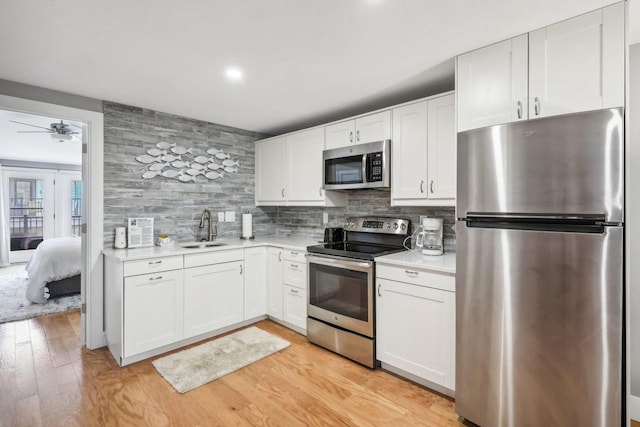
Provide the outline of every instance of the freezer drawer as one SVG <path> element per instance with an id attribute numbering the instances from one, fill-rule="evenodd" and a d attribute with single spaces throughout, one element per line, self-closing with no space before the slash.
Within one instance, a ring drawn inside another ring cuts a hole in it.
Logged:
<path id="1" fill-rule="evenodd" d="M 495 126 L 459 133 L 457 147 L 457 214 L 461 219 L 471 213 L 523 213 L 560 215 L 587 214 L 603 216 L 606 222 L 623 223 L 623 109 L 607 109 L 545 118 Z"/>
<path id="2" fill-rule="evenodd" d="M 620 425 L 622 406 L 623 244 L 623 227 L 609 227 L 601 234 L 474 228 L 467 228 L 461 220 L 457 225 L 456 318 L 456 412 L 481 426 L 595 426 L 604 427 Z"/>

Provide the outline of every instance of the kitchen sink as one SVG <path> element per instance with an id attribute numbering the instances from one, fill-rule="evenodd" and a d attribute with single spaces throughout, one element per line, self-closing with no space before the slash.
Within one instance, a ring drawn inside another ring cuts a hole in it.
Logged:
<path id="1" fill-rule="evenodd" d="M 180 247 L 184 248 L 195 249 L 199 249 L 211 247 L 217 247 L 226 245 L 226 243 L 216 242 L 207 241 L 203 241 L 201 242 L 192 242 L 182 243 L 181 242 Z"/>

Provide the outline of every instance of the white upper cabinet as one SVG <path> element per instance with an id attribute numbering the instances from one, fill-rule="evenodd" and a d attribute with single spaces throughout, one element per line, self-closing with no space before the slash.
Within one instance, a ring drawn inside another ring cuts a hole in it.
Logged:
<path id="1" fill-rule="evenodd" d="M 611 6 L 531 32 L 529 38 L 530 63 L 529 68 L 529 117 L 533 118 L 606 108 L 624 106 L 624 3 L 618 3 Z"/>
<path id="2" fill-rule="evenodd" d="M 287 135 L 256 142 L 256 205 L 287 206 L 345 206 L 347 201 L 346 194 L 333 191 L 323 191 L 322 152 L 324 148 L 324 127 L 318 127 Z"/>
<path id="3" fill-rule="evenodd" d="M 458 56 L 456 76 L 458 131 L 461 131 L 519 120 L 605 108 L 624 106 L 624 6 L 622 2 L 481 49 Z"/>
<path id="4" fill-rule="evenodd" d="M 443 206 L 454 205 L 456 192 L 456 167 L 455 99 L 453 93 L 402 106 L 393 109 L 392 174 L 391 205 L 396 206 L 404 205 L 415 206 Z"/>
<path id="5" fill-rule="evenodd" d="M 288 183 L 287 187 L 288 191 L 287 198 L 288 202 L 315 202 L 322 203 L 324 199 L 322 176 L 322 152 L 324 149 L 324 128 L 320 127 L 300 132 L 287 136 L 288 176 Z"/>
<path id="6" fill-rule="evenodd" d="M 428 199 L 455 199 L 456 195 L 456 142 L 457 138 L 455 124 L 455 95 L 442 96 L 428 101 L 428 154 L 427 161 Z"/>
<path id="7" fill-rule="evenodd" d="M 498 43 L 458 56 L 457 61 L 456 83 L 458 118 L 458 131 L 463 131 L 471 129 L 520 120 L 527 119 L 527 64 L 528 35 L 522 35 L 515 38 Z"/>
<path id="8" fill-rule="evenodd" d="M 329 149 L 342 147 L 354 144 L 359 144 L 391 139 L 391 110 L 384 111 L 356 118 L 356 119 L 325 126 L 325 149 Z"/>
<path id="9" fill-rule="evenodd" d="M 255 164 L 256 172 L 255 177 L 256 201 L 271 203 L 275 202 L 279 203 L 284 202 L 285 198 L 286 175 L 286 156 L 287 146 L 286 137 L 279 137 L 257 142 L 255 146 Z"/>

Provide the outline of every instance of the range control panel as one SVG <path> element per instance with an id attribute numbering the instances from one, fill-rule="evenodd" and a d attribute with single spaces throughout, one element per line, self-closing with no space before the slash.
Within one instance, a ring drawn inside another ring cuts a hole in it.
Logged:
<path id="1" fill-rule="evenodd" d="M 373 233 L 398 234 L 407 234 L 410 228 L 410 220 L 397 218 L 359 217 L 350 217 L 345 220 L 344 229 L 346 231 L 368 232 Z"/>

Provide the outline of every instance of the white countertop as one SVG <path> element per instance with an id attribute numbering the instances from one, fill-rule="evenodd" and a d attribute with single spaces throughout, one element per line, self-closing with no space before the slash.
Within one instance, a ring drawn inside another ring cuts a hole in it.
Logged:
<path id="1" fill-rule="evenodd" d="M 435 271 L 455 274 L 456 270 L 456 253 L 448 252 L 440 256 L 432 256 L 424 255 L 416 251 L 404 251 L 375 258 L 376 263 L 409 268 L 420 268 Z"/>
<path id="2" fill-rule="evenodd" d="M 208 247 L 193 249 L 195 248 L 183 248 L 177 242 L 174 246 L 164 247 L 155 246 L 151 247 L 124 249 L 104 249 L 103 254 L 108 257 L 111 257 L 119 261 L 126 261 L 144 259 L 152 257 L 158 257 L 199 253 L 206 252 L 240 249 L 263 246 L 273 246 L 298 251 L 306 251 L 307 246 L 319 244 L 318 240 L 305 237 L 293 237 L 263 236 L 251 240 L 231 239 L 216 239 L 216 242 L 225 243 L 221 246 Z"/>

